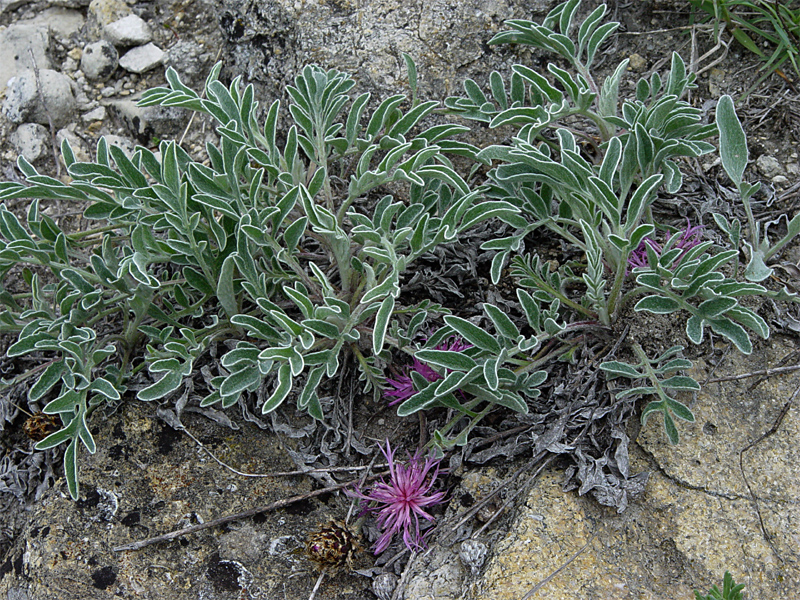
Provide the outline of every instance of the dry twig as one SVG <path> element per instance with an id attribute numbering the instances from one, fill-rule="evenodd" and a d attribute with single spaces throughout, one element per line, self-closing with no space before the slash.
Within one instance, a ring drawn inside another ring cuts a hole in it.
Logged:
<path id="1" fill-rule="evenodd" d="M 544 579 L 537 584 L 523 596 L 522 600 L 527 600 L 530 598 L 539 590 L 576 559 L 590 544 L 597 536 L 597 533 L 594 533 L 587 542 L 564 563 Z"/>
<path id="2" fill-rule="evenodd" d="M 48 120 L 51 137 L 51 146 L 56 168 L 56 177 L 60 178 L 61 172 L 61 168 L 57 150 L 56 130 L 53 122 L 44 96 L 40 78 L 40 74 L 36 60 L 32 49 L 28 48 L 29 53 L 31 60 L 37 88 L 37 94 Z"/>
<path id="3" fill-rule="evenodd" d="M 257 507 L 238 513 L 209 521 L 205 523 L 194 525 L 165 534 L 113 548 L 114 552 L 140 549 L 154 544 L 172 540 L 183 536 L 192 533 L 252 517 L 257 514 L 274 510 L 285 507 L 297 502 L 321 495 L 339 490 L 352 484 L 352 480 L 338 485 L 331 486 L 288 498 L 282 499 L 264 506 Z M 370 478 L 388 475 L 388 471 L 371 476 Z"/>
<path id="4" fill-rule="evenodd" d="M 728 381 L 733 381 L 762 376 L 766 377 L 800 370 L 800 365 L 791 365 L 793 366 L 779 367 L 760 370 L 742 374 L 713 378 L 706 380 L 704 384 Z"/>

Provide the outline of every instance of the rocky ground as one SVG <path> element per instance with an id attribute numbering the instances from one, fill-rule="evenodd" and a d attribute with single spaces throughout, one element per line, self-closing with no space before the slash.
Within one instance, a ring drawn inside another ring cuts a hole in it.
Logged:
<path id="1" fill-rule="evenodd" d="M 450 492 L 429 552 L 411 557 L 399 551 L 377 563 L 368 551 L 357 555 L 354 572 L 343 571 L 322 581 L 318 598 L 375 599 L 374 585 L 395 589 L 394 598 L 581 598 L 693 598 L 692 590 L 720 585 L 726 568 L 747 588 L 747 598 L 791 598 L 800 585 L 800 482 L 796 394 L 800 378 L 794 371 L 767 378 L 730 378 L 797 363 L 795 314 L 781 307 L 767 307 L 776 334 L 745 359 L 709 343 L 696 350 L 696 379 L 707 384 L 691 405 L 697 421 L 683 428 L 681 445 L 669 446 L 655 418 L 640 432 L 635 417 L 627 426 L 626 478 L 649 473 L 643 493 L 631 496 L 623 513 L 600 505 L 592 496 L 562 491 L 566 461 L 531 461 L 533 442 L 515 441 L 529 452 L 494 447 L 494 454 L 459 465 L 449 476 Z M 401 53 L 409 53 L 419 65 L 421 97 L 439 100 L 457 93 L 466 76 L 483 83 L 492 70 L 507 72 L 514 62 L 536 63 L 541 57 L 518 49 L 489 47 L 486 43 L 509 18 L 541 18 L 554 3 L 548 0 L 446 1 L 183 1 L 63 0 L 36 2 L 0 0 L 0 176 L 19 180 L 14 160 L 21 153 L 44 174 L 64 176 L 56 148 L 67 138 L 80 159 L 89 160 L 100 136 L 127 149 L 176 137 L 190 154 L 202 159 L 205 141 L 217 141 L 208 121 L 177 110 L 135 106 L 141 91 L 164 83 L 164 68 L 174 66 L 186 84 L 199 89 L 213 64 L 222 60 L 224 81 L 239 75 L 256 84 L 262 107 L 277 99 L 302 66 L 311 62 L 353 73 L 361 90 L 379 97 L 408 90 Z M 93 432 L 103 443 L 96 454 L 82 458 L 82 498 L 74 503 L 66 494 L 58 454 L 33 452 L 20 431 L 26 392 L 18 386 L 2 391 L 0 482 L 0 591 L 10 600 L 60 598 L 307 598 L 318 577 L 301 550 L 306 535 L 322 523 L 346 517 L 349 501 L 330 492 L 136 551 L 114 552 L 117 546 L 316 491 L 339 482 L 330 476 L 258 476 L 341 460 L 342 439 L 300 427 L 290 414 L 261 421 L 245 410 L 184 415 L 185 433 L 170 426 L 170 409 L 131 401 L 97 418 Z M 638 76 L 667 67 L 669 51 L 679 50 L 702 76 L 692 102 L 709 112 L 720 94 L 740 95 L 758 79 L 758 61 L 740 48 L 715 49 L 709 29 L 690 29 L 688 4 L 678 0 L 609 2 L 610 14 L 624 25 L 605 50 L 600 68 L 609 69 L 628 56 L 631 70 L 623 88 L 630 93 Z M 752 173 L 764 183 L 763 219 L 796 212 L 799 202 L 800 95 L 780 78 L 770 77 L 757 87 L 739 107 L 751 143 Z M 690 210 L 710 225 L 711 197 L 718 197 L 716 156 L 710 154 L 687 182 L 684 202 L 671 207 L 680 219 Z M 672 323 L 655 319 L 634 325 L 630 336 L 664 349 L 676 342 Z M 421 425 L 401 425 L 383 408 L 358 397 L 363 413 L 376 414 L 369 433 L 380 440 L 392 426 L 406 433 Z M 46 209 L 64 227 L 81 228 L 81 208 L 55 202 Z M 476 283 L 430 269 L 446 289 L 469 290 Z M 474 133 L 474 143 L 492 142 L 489 130 Z M 787 266 L 800 260 L 796 247 L 784 256 Z M 6 358 L 0 365 L 4 376 L 15 369 Z M 586 0 L 583 14 L 598 3 Z"/>

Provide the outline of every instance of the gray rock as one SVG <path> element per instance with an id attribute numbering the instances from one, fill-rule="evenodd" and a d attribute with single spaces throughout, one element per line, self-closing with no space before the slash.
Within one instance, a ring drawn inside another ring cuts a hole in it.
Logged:
<path id="1" fill-rule="evenodd" d="M 413 598 L 417 600 L 455 600 L 463 597 L 465 572 L 461 563 L 451 550 L 437 547 L 424 554 L 415 565 L 414 573 L 409 576 L 405 589 L 405 598 Z"/>
<path id="2" fill-rule="evenodd" d="M 102 40 L 86 45 L 83 51 L 81 59 L 81 69 L 88 80 L 97 81 L 105 81 L 109 79 L 116 69 L 119 63 L 119 56 L 116 49 L 113 44 L 104 40 Z"/>
<path id="3" fill-rule="evenodd" d="M 765 177 L 772 178 L 782 173 L 782 168 L 777 159 L 769 155 L 761 155 L 756 161 L 757 170 Z"/>
<path id="4" fill-rule="evenodd" d="M 13 10 L 29 1 L 27 0 L 0 0 L 0 14 L 1 16 L 4 12 Z"/>
<path id="5" fill-rule="evenodd" d="M 3 114 L 14 123 L 32 122 L 47 125 L 52 121 L 53 126 L 62 127 L 72 120 L 76 106 L 76 102 L 72 87 L 72 80 L 67 76 L 49 69 L 40 69 L 38 80 L 34 71 L 30 70 L 22 71 L 12 81 L 2 108 Z"/>
<path id="6" fill-rule="evenodd" d="M 141 74 L 158 66 L 162 63 L 164 56 L 164 52 L 158 47 L 151 42 L 145 45 L 133 48 L 127 52 L 120 58 L 119 65 L 126 70 L 134 73 Z"/>
<path id="7" fill-rule="evenodd" d="M 210 64 L 214 57 L 204 46 L 191 40 L 181 39 L 166 50 L 164 65 L 173 67 L 179 74 L 182 80 L 187 86 L 198 88 L 202 86 L 210 68 Z"/>
<path id="8" fill-rule="evenodd" d="M 36 65 L 39 69 L 50 69 L 52 65 L 47 53 L 50 42 L 50 35 L 47 25 L 19 24 L 12 24 L 0 34 L 0 93 L 5 90 L 9 80 L 23 70 L 34 68 L 34 62 L 31 58 L 31 52 Z"/>
<path id="9" fill-rule="evenodd" d="M 97 107 L 83 114 L 81 118 L 84 122 L 89 123 L 96 121 L 101 121 L 105 120 L 106 116 L 106 111 L 105 107 L 101 106 L 97 106 Z"/>
<path id="10" fill-rule="evenodd" d="M 32 24 L 43 25 L 49 28 L 51 33 L 62 38 L 68 38 L 72 35 L 79 33 L 85 22 L 85 18 L 80 11 L 59 6 L 53 6 L 36 15 L 31 21 Z"/>
<path id="11" fill-rule="evenodd" d="M 33 163 L 47 153 L 50 140 L 50 136 L 48 131 L 43 125 L 32 123 L 26 123 L 19 126 L 10 136 L 10 140 L 18 153 L 26 158 L 29 162 Z"/>
<path id="12" fill-rule="evenodd" d="M 138 46 L 146 44 L 152 40 L 152 33 L 150 27 L 145 21 L 135 14 L 131 14 L 107 25 L 103 29 L 103 34 L 105 38 L 115 46 L 122 47 Z"/>
<path id="13" fill-rule="evenodd" d="M 173 107 L 161 107 L 157 106 L 147 107 L 137 106 L 138 97 L 132 96 L 121 99 L 116 99 L 104 102 L 107 109 L 112 117 L 121 121 L 125 124 L 130 134 L 135 137 L 141 142 L 148 142 L 154 136 L 165 138 L 175 135 L 184 128 L 190 117 L 187 111 Z"/>
<path id="14" fill-rule="evenodd" d="M 398 92 L 409 93 L 402 53 L 407 53 L 417 62 L 421 93 L 432 98 L 441 98 L 461 92 L 461 83 L 467 76 L 483 84 L 493 70 L 508 74 L 515 59 L 507 49 L 497 50 L 486 43 L 496 33 L 503 29 L 504 20 L 515 18 L 538 18 L 555 3 L 546 0 L 530 3 L 511 0 L 461 0 L 433 0 L 423 3 L 406 3 L 381 0 L 371 0 L 365 3 L 345 2 L 310 2 L 302 4 L 291 0 L 271 0 L 256 4 L 239 0 L 224 0 L 220 21 L 224 33 L 232 45 L 232 54 L 225 63 L 231 74 L 240 74 L 257 85 L 257 96 L 267 103 L 309 63 L 316 63 L 351 74 L 358 82 L 357 91 L 370 91 L 376 99 Z"/>
<path id="15" fill-rule="evenodd" d="M 56 135 L 56 141 L 60 150 L 63 141 L 66 139 L 70 145 L 75 156 L 78 162 L 90 162 L 92 158 L 87 143 L 75 133 L 73 124 L 71 127 L 59 130 Z"/>
<path id="16" fill-rule="evenodd" d="M 87 14 L 88 26 L 89 34 L 95 39 L 102 36 L 103 30 L 105 26 L 131 14 L 130 8 L 124 0 L 92 0 L 89 4 Z"/>

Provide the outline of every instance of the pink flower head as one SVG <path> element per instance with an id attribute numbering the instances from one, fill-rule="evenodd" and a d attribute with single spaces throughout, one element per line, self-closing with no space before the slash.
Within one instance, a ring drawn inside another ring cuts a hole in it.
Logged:
<path id="1" fill-rule="evenodd" d="M 365 505 L 362 512 L 371 511 L 378 513 L 377 522 L 383 533 L 374 546 L 374 552 L 376 556 L 388 547 L 395 533 L 402 531 L 403 540 L 407 548 L 412 551 L 424 549 L 426 533 L 420 531 L 420 518 L 433 523 L 436 519 L 424 509 L 441 503 L 446 495 L 445 491 L 431 492 L 439 473 L 439 460 L 423 458 L 418 451 L 402 465 L 395 461 L 395 454 L 387 440 L 385 449 L 379 446 L 389 465 L 390 473 L 388 481 L 383 480 L 375 484 L 368 495 L 358 488 L 344 491 L 348 496 L 363 499 Z"/>
<path id="2" fill-rule="evenodd" d="M 637 248 L 631 254 L 628 259 L 629 270 L 635 268 L 648 266 L 647 252 L 646 249 L 648 245 L 655 251 L 657 255 L 660 255 L 662 248 L 659 244 L 650 238 L 648 236 L 642 240 Z"/>
<path id="3" fill-rule="evenodd" d="M 702 233 L 704 228 L 702 225 L 692 226 L 688 218 L 687 219 L 687 226 L 681 236 L 674 245 L 675 248 L 679 248 L 685 250 L 675 262 L 680 262 L 684 255 L 692 248 L 701 243 L 702 239 Z"/>
<path id="4" fill-rule="evenodd" d="M 703 229 L 702 225 L 693 226 L 687 217 L 687 226 L 675 243 L 673 247 L 684 250 L 673 264 L 677 265 L 689 250 L 701 243 Z M 629 270 L 639 267 L 645 267 L 649 266 L 646 247 L 650 246 L 659 256 L 663 250 L 662 246 L 649 237 L 647 237 L 642 240 L 637 248 L 631 254 L 628 260 Z"/>
<path id="5" fill-rule="evenodd" d="M 393 406 L 401 402 L 406 400 L 415 394 L 417 390 L 414 389 L 413 382 L 409 372 L 413 370 L 419 373 L 429 382 L 433 382 L 443 378 L 441 374 L 428 365 L 414 358 L 411 367 L 396 379 L 387 379 L 387 381 L 394 389 L 388 390 L 385 395 L 394 398 L 389 401 L 389 406 Z M 456 336 L 452 336 L 436 346 L 435 350 L 443 350 L 459 352 L 472 347 L 468 344 Z"/>

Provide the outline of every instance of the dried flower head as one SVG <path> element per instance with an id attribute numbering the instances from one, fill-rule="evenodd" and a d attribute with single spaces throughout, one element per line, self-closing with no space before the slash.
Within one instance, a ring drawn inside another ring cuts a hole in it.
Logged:
<path id="1" fill-rule="evenodd" d="M 390 600 L 398 583 L 398 577 L 392 573 L 389 572 L 385 572 L 378 575 L 373 579 L 372 586 L 373 591 L 379 600 Z"/>
<path id="2" fill-rule="evenodd" d="M 304 548 L 306 557 L 321 569 L 339 569 L 346 565 L 352 569 L 353 555 L 362 549 L 358 542 L 358 536 L 343 523 L 331 520 L 327 525 L 321 526 L 309 535 Z"/>
<path id="3" fill-rule="evenodd" d="M 389 401 L 389 407 L 404 401 L 413 396 L 416 391 L 414 388 L 410 372 L 415 371 L 421 375 L 429 382 L 433 382 L 443 378 L 441 374 L 428 365 L 414 358 L 411 366 L 401 376 L 396 379 L 388 379 L 387 383 L 394 387 L 385 394 L 393 399 Z M 459 352 L 472 347 L 457 336 L 452 336 L 436 346 L 435 350 L 443 350 Z"/>
<path id="4" fill-rule="evenodd" d="M 402 531 L 403 541 L 409 550 L 419 550 L 425 547 L 424 539 L 426 534 L 420 531 L 420 518 L 432 523 L 436 520 L 426 509 L 442 502 L 446 495 L 444 491 L 431 492 L 439 473 L 439 460 L 423 458 L 418 451 L 404 463 L 398 463 L 395 459 L 395 453 L 387 440 L 385 449 L 380 448 L 389 463 L 390 475 L 388 481 L 383 480 L 375 484 L 368 494 L 357 488 L 353 490 L 346 490 L 346 494 L 364 501 L 364 511 L 378 512 L 377 522 L 383 533 L 374 546 L 374 551 L 377 556 L 388 547 L 395 533 Z"/>
<path id="5" fill-rule="evenodd" d="M 465 566 L 469 567 L 472 575 L 476 576 L 479 572 L 485 561 L 488 551 L 488 547 L 483 542 L 472 539 L 468 539 L 461 543 L 458 554 L 462 562 Z"/>
<path id="6" fill-rule="evenodd" d="M 49 415 L 39 411 L 27 418 L 24 422 L 22 428 L 24 433 L 33 441 L 38 442 L 42 440 L 59 429 L 60 424 L 58 418 L 54 415 Z"/>

